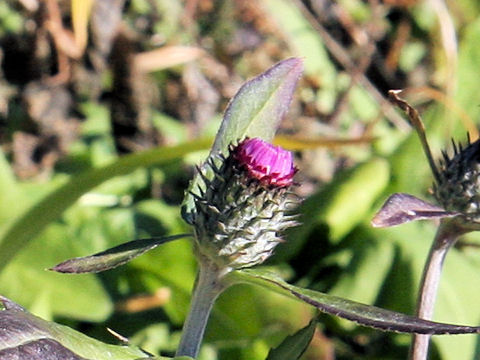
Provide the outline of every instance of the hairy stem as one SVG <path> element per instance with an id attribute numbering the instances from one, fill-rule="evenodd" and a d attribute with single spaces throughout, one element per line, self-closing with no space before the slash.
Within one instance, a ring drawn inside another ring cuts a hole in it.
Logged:
<path id="1" fill-rule="evenodd" d="M 431 320 L 433 316 L 434 308 L 444 260 L 448 251 L 458 238 L 461 235 L 467 231 L 455 224 L 455 221 L 443 221 L 438 229 L 426 262 L 424 268 L 418 296 L 416 315 L 422 319 Z M 409 359 L 414 360 L 426 360 L 427 358 L 430 339 L 431 335 L 426 335 L 414 334 L 411 346 Z"/>
<path id="2" fill-rule="evenodd" d="M 218 269 L 215 265 L 209 262 L 205 261 L 200 266 L 195 285 L 190 307 L 189 313 L 183 327 L 180 343 L 175 356 L 188 356 L 193 358 L 197 357 L 201 345 L 208 320 L 211 310 L 216 299 L 226 287 L 222 282 L 222 278 L 228 271 Z"/>

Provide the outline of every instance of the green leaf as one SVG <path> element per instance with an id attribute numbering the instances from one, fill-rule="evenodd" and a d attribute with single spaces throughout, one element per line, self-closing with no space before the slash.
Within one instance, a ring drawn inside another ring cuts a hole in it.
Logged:
<path id="1" fill-rule="evenodd" d="M 0 311 L 0 327 L 2 331 L 0 335 L 0 359 L 15 355 L 19 358 L 23 358 L 31 360 L 55 359 L 90 360 L 125 360 L 154 359 L 139 349 L 132 346 L 119 346 L 106 344 L 86 336 L 68 327 L 51 322 L 46 321 L 31 314 L 15 303 L 4 297 L 0 296 L 4 309 Z"/>
<path id="2" fill-rule="evenodd" d="M 280 62 L 268 70 L 243 85 L 227 107 L 223 120 L 212 147 L 212 153 L 225 153 L 230 143 L 246 137 L 258 137 L 267 141 L 272 141 L 280 122 L 288 110 L 291 101 L 299 78 L 303 70 L 303 61 L 295 57 Z"/>
<path id="3" fill-rule="evenodd" d="M 339 297 L 312 290 L 302 288 L 286 283 L 275 274 L 270 272 L 259 269 L 246 269 L 244 270 L 237 270 L 229 274 L 230 282 L 235 283 L 245 282 L 247 283 L 256 284 L 301 300 L 315 307 L 323 312 L 343 318 L 357 323 L 361 325 L 370 327 L 381 330 L 410 333 L 429 334 L 459 334 L 480 333 L 480 327 L 455 325 L 440 323 L 419 319 L 415 317 L 384 309 L 373 306 L 363 304 Z"/>
<path id="4" fill-rule="evenodd" d="M 317 323 L 317 319 L 315 318 L 305 327 L 296 333 L 292 335 L 287 337 L 279 346 L 275 348 L 270 351 L 266 360 L 294 360 L 299 359 L 301 355 L 305 352 L 313 337 L 316 327 Z"/>
<path id="5" fill-rule="evenodd" d="M 53 223 L 43 233 L 32 241 L 0 274 L 0 293 L 13 299 L 31 310 L 35 309 L 36 313 L 46 318 L 58 316 L 93 322 L 103 321 L 112 313 L 113 307 L 112 300 L 101 281 L 98 277 L 92 274 L 86 274 L 73 277 L 62 276 L 56 273 L 44 270 L 59 261 L 59 259 L 72 257 L 78 255 L 78 250 L 75 250 L 75 242 L 79 240 L 67 225 L 59 223 Z"/>
<path id="6" fill-rule="evenodd" d="M 224 117 L 210 153 L 209 157 L 227 153 L 229 145 L 247 137 L 256 137 L 271 142 L 280 122 L 288 110 L 296 85 L 303 70 L 303 63 L 301 59 L 291 58 L 280 62 L 265 72 L 244 84 L 230 102 L 225 112 Z M 196 191 L 198 185 L 202 183 L 198 173 L 191 182 L 182 206 L 182 215 L 187 222 L 191 223 L 191 212 L 193 208 L 193 198 L 189 191 Z"/>
<path id="7" fill-rule="evenodd" d="M 143 152 L 125 156 L 106 166 L 87 171 L 74 177 L 67 183 L 51 193 L 35 204 L 16 220 L 0 237 L 0 271 L 4 268 L 8 263 L 21 249 L 50 223 L 55 220 L 82 195 L 104 182 L 114 177 L 127 174 L 139 168 L 164 164 L 182 157 L 192 152 L 205 149 L 209 146 L 210 140 L 198 140 L 170 147 L 161 147 Z"/>
<path id="8" fill-rule="evenodd" d="M 385 241 L 385 239 L 377 240 L 371 234 L 375 229 L 361 227 L 354 232 L 349 240 L 349 248 L 352 252 L 353 256 L 350 262 L 335 285 L 329 290 L 329 294 L 365 303 L 373 303 L 375 302 L 390 271 L 395 254 L 394 244 L 390 241 Z M 346 327 L 351 328 L 355 325 L 350 322 L 346 324 Z"/>
<path id="9" fill-rule="evenodd" d="M 130 270 L 134 269 L 135 275 L 129 278 L 133 286 L 141 286 L 148 292 L 154 293 L 160 287 L 166 286 L 172 290 L 171 299 L 163 308 L 172 323 L 178 326 L 181 326 L 187 314 L 190 300 L 192 287 L 194 283 L 197 271 L 197 262 L 192 250 L 192 242 L 186 239 L 168 243 L 162 246 L 161 251 L 152 251 L 139 258 L 129 266 Z"/>
<path id="10" fill-rule="evenodd" d="M 102 252 L 89 256 L 70 259 L 63 262 L 50 269 L 51 270 L 63 273 L 88 273 L 105 271 L 127 263 L 137 257 L 153 249 L 162 244 L 188 236 L 193 236 L 190 234 L 180 234 L 177 235 L 134 240 L 120 245 Z"/>
<path id="11" fill-rule="evenodd" d="M 302 226 L 292 228 L 287 231 L 287 242 L 279 246 L 276 252 L 275 259 L 279 261 L 285 260 L 295 255 L 303 246 L 314 226 L 320 223 L 324 223 L 328 226 L 330 240 L 336 244 L 356 226 L 368 217 L 377 198 L 384 190 L 388 184 L 390 176 L 389 164 L 383 159 L 377 158 L 338 174 L 330 184 L 305 200 L 299 209 Z"/>

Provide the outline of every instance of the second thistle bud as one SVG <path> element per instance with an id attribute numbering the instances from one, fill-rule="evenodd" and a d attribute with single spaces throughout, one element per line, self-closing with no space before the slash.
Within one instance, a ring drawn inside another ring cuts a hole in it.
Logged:
<path id="1" fill-rule="evenodd" d="M 254 137 L 244 140 L 236 146 L 230 146 L 228 157 L 220 157 L 220 162 L 212 157 L 207 164 L 207 171 L 211 170 L 214 174 L 210 177 L 203 175 L 205 186 L 200 191 L 200 195 L 195 195 L 195 210 L 193 220 L 196 238 L 196 249 L 199 255 L 207 257 L 221 267 L 243 268 L 262 263 L 271 255 L 274 248 L 281 240 L 280 233 L 287 228 L 296 224 L 294 217 L 286 213 L 292 203 L 292 194 L 289 189 L 293 183 L 293 177 L 296 171 L 291 153 L 279 147 L 274 146 Z"/>
<path id="2" fill-rule="evenodd" d="M 476 223 L 480 222 L 480 140 L 477 140 L 471 144 L 469 140 L 467 147 L 463 148 L 459 145 L 454 144 L 454 155 L 450 158 L 445 152 L 443 161 L 440 163 L 438 180 L 434 187 L 434 195 L 447 211 L 458 212 L 468 220 Z"/>

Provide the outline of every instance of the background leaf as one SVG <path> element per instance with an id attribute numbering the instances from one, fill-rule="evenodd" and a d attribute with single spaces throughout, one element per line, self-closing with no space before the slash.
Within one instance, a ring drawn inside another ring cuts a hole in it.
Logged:
<path id="1" fill-rule="evenodd" d="M 113 310 L 112 300 L 102 285 L 101 281 L 96 276 L 89 274 L 76 277 L 70 277 L 47 271 L 50 266 L 58 261 L 58 256 L 67 258 L 76 255 L 74 249 L 64 246 L 69 239 L 68 231 L 65 225 L 56 224 L 49 227 L 44 233 L 33 240 L 0 274 L 0 293 L 7 295 L 15 299 L 24 306 L 34 309 L 36 313 L 50 320 L 54 316 L 61 316 L 90 321 L 103 321 L 110 315 Z M 38 256 L 39 252 L 43 256 Z"/>
<path id="2" fill-rule="evenodd" d="M 0 239 L 0 271 L 11 260 L 16 253 L 47 225 L 52 221 L 56 219 L 83 194 L 111 178 L 131 172 L 136 169 L 168 162 L 179 158 L 191 152 L 197 151 L 205 148 L 209 141 L 193 141 L 193 142 L 172 147 L 165 147 L 123 157 L 109 165 L 88 171 L 75 177 L 34 205 L 17 219 L 15 223 L 2 233 Z"/>
<path id="3" fill-rule="evenodd" d="M 300 358 L 310 343 L 313 337 L 317 324 L 317 320 L 313 319 L 306 327 L 300 330 L 294 334 L 289 336 L 277 347 L 271 350 L 268 355 L 267 360 L 284 360 L 289 359 L 296 360 Z"/>
<path id="4" fill-rule="evenodd" d="M 287 233 L 288 242 L 279 246 L 276 252 L 274 261 L 283 260 L 295 256 L 308 239 L 308 236 L 319 223 L 327 225 L 327 235 L 332 243 L 337 243 L 372 212 L 372 207 L 378 196 L 387 187 L 389 176 L 389 166 L 383 159 L 375 159 L 367 163 L 361 164 L 338 175 L 329 186 L 323 188 L 304 201 L 299 207 L 301 226 L 290 229 Z"/>

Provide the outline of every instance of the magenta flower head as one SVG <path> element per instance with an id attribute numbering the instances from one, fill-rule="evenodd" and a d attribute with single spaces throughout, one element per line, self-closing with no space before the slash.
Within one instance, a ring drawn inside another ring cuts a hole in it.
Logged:
<path id="1" fill-rule="evenodd" d="M 295 216 L 288 214 L 296 198 L 290 191 L 296 170 L 293 164 L 293 157 L 290 152 L 265 142 L 257 138 L 247 138 L 235 146 L 231 145 L 227 156 L 212 157 L 200 171 L 204 184 L 198 190 L 199 195 L 195 195 L 195 209 L 192 222 L 195 230 L 196 246 L 197 255 L 207 257 L 221 268 L 243 268 L 264 262 L 272 253 L 274 248 L 281 240 L 281 232 L 291 226 L 296 225 Z"/>
<path id="2" fill-rule="evenodd" d="M 234 157 L 238 162 L 239 166 L 244 168 L 250 177 L 257 179 L 265 185 L 269 185 L 279 187 L 286 187 L 293 184 L 293 178 L 297 170 L 294 165 L 292 153 L 278 146 L 275 146 L 257 138 L 248 138 L 239 143 L 234 152 Z"/>

